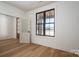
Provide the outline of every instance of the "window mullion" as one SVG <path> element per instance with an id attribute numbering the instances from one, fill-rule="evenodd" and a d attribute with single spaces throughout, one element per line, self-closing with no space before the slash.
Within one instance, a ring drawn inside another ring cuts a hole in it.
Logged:
<path id="1" fill-rule="evenodd" d="M 43 31 L 43 35 L 45 35 L 45 11 L 44 13 L 44 22 L 43 27 L 44 27 Z"/>

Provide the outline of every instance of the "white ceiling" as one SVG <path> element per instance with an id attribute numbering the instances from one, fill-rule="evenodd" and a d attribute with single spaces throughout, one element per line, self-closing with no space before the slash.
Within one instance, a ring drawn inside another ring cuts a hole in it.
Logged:
<path id="1" fill-rule="evenodd" d="M 22 10 L 27 11 L 35 9 L 40 7 L 46 5 L 53 3 L 55 1 L 4 1 L 4 2 L 14 6 Z"/>

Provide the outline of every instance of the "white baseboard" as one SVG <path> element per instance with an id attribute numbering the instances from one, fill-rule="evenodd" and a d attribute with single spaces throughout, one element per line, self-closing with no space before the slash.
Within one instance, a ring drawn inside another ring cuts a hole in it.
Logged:
<path id="1" fill-rule="evenodd" d="M 57 49 L 69 52 L 74 53 L 78 55 L 79 55 L 79 49 L 70 49 L 58 48 L 54 48 Z M 49 47 L 48 45 L 41 44 L 33 42 L 32 43 L 41 45 Z M 51 47 L 49 48 L 53 48 L 55 47 Z"/>
<path id="2" fill-rule="evenodd" d="M 71 49 L 70 52 L 74 53 L 78 55 L 79 55 L 79 50 L 75 49 Z"/>

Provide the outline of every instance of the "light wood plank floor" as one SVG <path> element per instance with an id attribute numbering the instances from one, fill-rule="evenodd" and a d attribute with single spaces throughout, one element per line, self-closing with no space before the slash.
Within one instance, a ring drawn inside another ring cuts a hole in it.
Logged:
<path id="1" fill-rule="evenodd" d="M 7 40 L 1 40 L 0 43 L 0 56 L 2 57 L 6 56 L 4 57 L 74 57 L 72 56 L 77 57 L 79 56 L 73 53 L 68 52 L 56 49 L 47 47 L 41 45 L 33 44 L 23 44 L 19 43 L 19 40 L 17 39 L 9 39 Z"/>

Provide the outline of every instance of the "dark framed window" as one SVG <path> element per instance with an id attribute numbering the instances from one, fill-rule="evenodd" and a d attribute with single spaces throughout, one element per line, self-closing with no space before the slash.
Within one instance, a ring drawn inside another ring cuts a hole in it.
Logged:
<path id="1" fill-rule="evenodd" d="M 50 36 L 55 37 L 55 9 L 49 9 L 51 10 L 41 11 L 43 12 L 36 13 L 36 35 L 46 36 Z"/>

